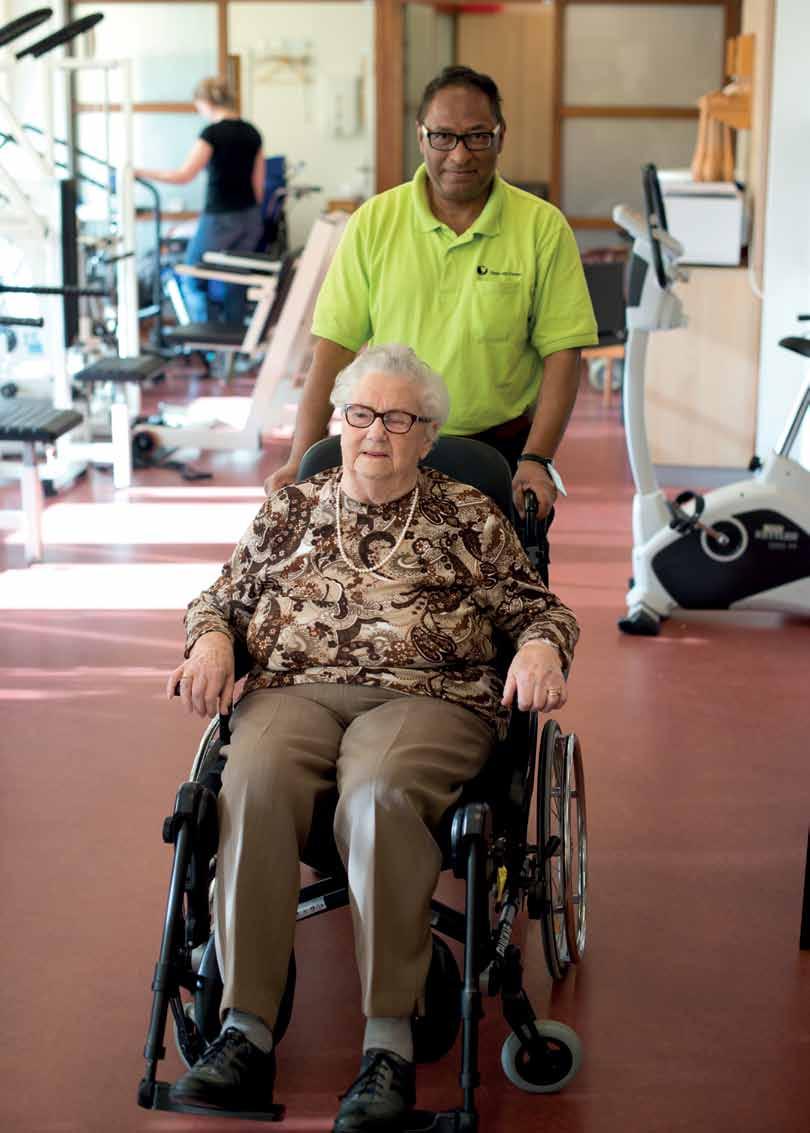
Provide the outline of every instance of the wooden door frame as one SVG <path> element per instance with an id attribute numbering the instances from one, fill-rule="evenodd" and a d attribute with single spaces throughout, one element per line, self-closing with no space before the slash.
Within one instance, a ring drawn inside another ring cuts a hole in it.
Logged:
<path id="1" fill-rule="evenodd" d="M 724 42 L 739 32 L 742 0 L 555 0 L 555 33 L 556 45 L 553 97 L 552 173 L 550 185 L 550 198 L 558 207 L 562 206 L 563 122 L 570 118 L 595 118 L 604 117 L 636 119 L 658 118 L 664 120 L 691 118 L 697 121 L 698 108 L 663 106 L 579 106 L 565 105 L 563 97 L 565 78 L 564 69 L 566 25 L 565 14 L 568 7 L 583 4 L 623 5 L 650 4 L 661 6 L 677 4 L 690 6 L 720 7 L 724 9 Z M 569 222 L 573 228 L 611 230 L 616 227 L 611 217 L 584 217 L 568 216 Z"/>
<path id="2" fill-rule="evenodd" d="M 404 62 L 404 41 L 401 8 L 408 3 L 431 3 L 431 0 L 375 0 L 375 64 L 377 127 L 376 148 L 377 192 L 401 183 L 404 173 L 402 105 Z M 564 78 L 565 10 L 569 4 L 673 4 L 693 6 L 721 6 L 724 10 L 724 40 L 739 32 L 742 0 L 554 0 L 554 21 L 556 45 L 552 82 L 553 98 L 552 163 L 550 183 L 550 200 L 559 205 L 561 201 L 561 178 L 563 151 L 563 120 L 568 117 L 685 118 L 698 118 L 697 107 L 577 107 L 563 105 Z M 613 228 L 611 218 L 577 218 L 582 228 Z M 433 0 L 432 6 L 444 12 L 467 6 L 467 0 Z M 502 0 L 506 4 L 527 0 Z M 528 0 L 539 3 L 544 0 Z"/>

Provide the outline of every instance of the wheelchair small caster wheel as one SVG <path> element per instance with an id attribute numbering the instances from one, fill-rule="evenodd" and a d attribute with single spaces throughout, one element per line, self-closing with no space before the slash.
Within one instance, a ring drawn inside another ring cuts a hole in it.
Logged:
<path id="1" fill-rule="evenodd" d="M 560 1091 L 574 1078 L 580 1068 L 582 1060 L 582 1046 L 576 1032 L 564 1024 L 551 1020 L 535 1020 L 535 1026 L 543 1042 L 540 1054 L 535 1054 L 524 1046 L 516 1034 L 510 1034 L 504 1042 L 501 1053 L 501 1065 L 508 1079 L 521 1090 L 531 1093 L 548 1093 Z"/>

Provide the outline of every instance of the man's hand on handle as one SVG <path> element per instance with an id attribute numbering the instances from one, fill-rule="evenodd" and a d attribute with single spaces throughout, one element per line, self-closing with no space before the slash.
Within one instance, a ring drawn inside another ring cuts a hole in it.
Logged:
<path id="1" fill-rule="evenodd" d="M 525 508 L 524 495 L 527 490 L 532 490 L 537 498 L 537 513 L 538 519 L 544 519 L 549 513 L 554 505 L 558 494 L 556 488 L 549 475 L 541 464 L 524 460 L 520 462 L 512 483 L 513 497 L 516 508 L 521 518 L 525 518 Z"/>
<path id="2" fill-rule="evenodd" d="M 208 719 L 217 714 L 227 715 L 231 711 L 235 680 L 234 652 L 232 642 L 226 634 L 214 631 L 202 635 L 191 650 L 190 656 L 169 675 L 166 686 L 167 699 L 173 700 L 178 686 L 181 703 L 189 714 L 194 713 Z"/>
<path id="3" fill-rule="evenodd" d="M 289 461 L 278 469 L 264 481 L 264 491 L 267 496 L 296 481 L 298 462 Z"/>

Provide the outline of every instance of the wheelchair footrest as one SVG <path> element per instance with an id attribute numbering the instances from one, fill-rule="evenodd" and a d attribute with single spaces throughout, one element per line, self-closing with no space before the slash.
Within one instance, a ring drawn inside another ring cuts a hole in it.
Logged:
<path id="1" fill-rule="evenodd" d="M 179 1105 L 172 1102 L 169 1093 L 171 1086 L 169 1082 L 155 1081 L 150 1109 L 182 1113 L 198 1116 L 205 1116 L 221 1118 L 236 1118 L 255 1121 L 270 1122 L 277 1122 L 283 1120 L 285 1115 L 285 1106 L 281 1104 L 276 1104 L 266 1111 L 238 1111 L 210 1108 L 188 1105 Z"/>
<path id="2" fill-rule="evenodd" d="M 459 1110 L 441 1111 L 413 1110 L 408 1116 L 406 1122 L 402 1127 L 402 1133 L 475 1133 L 478 1127 L 477 1114 Z"/>

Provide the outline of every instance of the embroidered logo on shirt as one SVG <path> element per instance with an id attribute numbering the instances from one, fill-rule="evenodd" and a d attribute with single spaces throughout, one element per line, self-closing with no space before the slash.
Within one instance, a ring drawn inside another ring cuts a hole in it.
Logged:
<path id="1" fill-rule="evenodd" d="M 521 272 L 509 271 L 500 271 L 489 268 L 484 265 L 479 265 L 476 269 L 477 274 L 480 276 L 490 275 L 494 277 L 503 277 L 520 278 L 522 274 Z"/>

